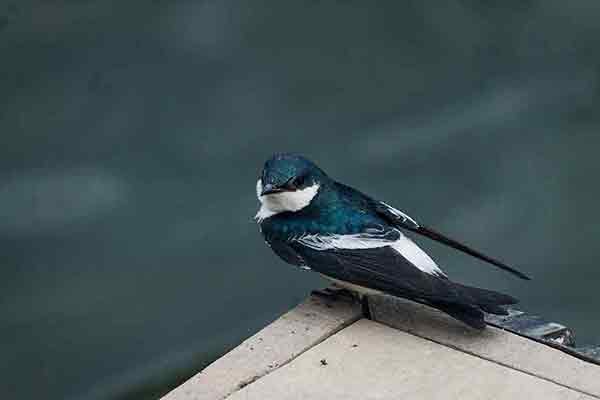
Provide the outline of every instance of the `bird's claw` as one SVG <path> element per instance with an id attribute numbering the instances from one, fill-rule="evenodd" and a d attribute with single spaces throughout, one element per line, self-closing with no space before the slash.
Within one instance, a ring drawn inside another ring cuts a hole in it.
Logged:
<path id="1" fill-rule="evenodd" d="M 363 315 L 365 319 L 371 319 L 371 314 L 368 300 L 368 296 L 361 295 L 348 289 L 334 286 L 318 290 L 312 290 L 311 295 L 330 300 L 334 300 L 341 299 L 352 302 L 360 304 Z"/>
<path id="2" fill-rule="evenodd" d="M 317 296 L 323 298 L 334 300 L 335 299 L 344 299 L 348 301 L 357 302 L 359 299 L 359 295 L 347 289 L 343 288 L 331 287 L 326 288 L 312 291 L 311 295 Z"/>

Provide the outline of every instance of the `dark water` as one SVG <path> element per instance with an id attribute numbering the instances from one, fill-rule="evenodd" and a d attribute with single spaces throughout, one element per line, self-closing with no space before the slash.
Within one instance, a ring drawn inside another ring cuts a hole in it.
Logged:
<path id="1" fill-rule="evenodd" d="M 318 161 L 329 174 L 407 211 L 431 225 L 520 267 L 536 279 L 526 283 L 430 242 L 420 241 L 455 280 L 508 292 L 522 299 L 522 307 L 573 327 L 580 343 L 600 343 L 598 246 L 600 242 L 599 184 L 600 108 L 600 4 L 596 1 L 512 1 L 388 2 L 330 1 L 290 2 L 275 1 L 0 1 L 0 391 L 8 399 L 72 399 L 153 398 L 301 300 L 310 289 L 324 284 L 319 277 L 290 268 L 274 257 L 263 243 L 252 220 L 257 207 L 253 187 L 263 160 L 275 151 L 299 151 Z"/>

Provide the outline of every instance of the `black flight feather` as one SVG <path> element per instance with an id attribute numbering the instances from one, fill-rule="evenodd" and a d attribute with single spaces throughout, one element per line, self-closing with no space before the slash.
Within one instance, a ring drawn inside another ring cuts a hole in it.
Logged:
<path id="1" fill-rule="evenodd" d="M 488 256 L 442 234 L 430 228 L 424 226 L 420 226 L 417 228 L 407 228 L 412 231 L 461 251 L 474 257 L 487 262 L 501 269 L 509 272 L 525 280 L 530 280 L 531 278 L 518 270 L 505 264 L 500 261 Z"/>
<path id="2" fill-rule="evenodd" d="M 473 249 L 430 228 L 419 224 L 412 219 L 382 202 L 375 201 L 372 205 L 375 209 L 377 213 L 393 224 L 397 226 L 419 234 L 463 252 L 513 274 L 522 279 L 530 280 L 530 277 L 514 268 L 509 266 L 502 262 Z"/>
<path id="3" fill-rule="evenodd" d="M 517 300 L 507 295 L 492 291 L 458 284 L 441 275 L 432 275 L 421 271 L 399 253 L 389 246 L 367 249 L 339 249 L 317 250 L 305 246 L 297 242 L 282 242 L 276 241 L 271 243 L 272 248 L 279 254 L 283 252 L 289 254 L 291 249 L 297 253 L 297 260 L 301 260 L 317 272 L 337 280 L 372 289 L 396 296 L 411 299 L 431 305 L 474 328 L 481 329 L 485 326 L 483 311 L 504 316 L 507 312 L 502 306 L 517 303 Z"/>

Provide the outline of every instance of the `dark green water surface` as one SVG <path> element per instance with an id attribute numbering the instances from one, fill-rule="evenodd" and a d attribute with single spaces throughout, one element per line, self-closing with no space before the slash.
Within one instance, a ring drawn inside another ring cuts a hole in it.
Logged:
<path id="1" fill-rule="evenodd" d="M 600 196 L 600 3 L 596 1 L 308 1 L 0 1 L 0 355 L 0 391 L 6 399 L 153 399 L 300 301 L 314 288 L 325 284 L 318 276 L 286 266 L 265 246 L 252 219 L 258 205 L 253 188 L 263 161 L 274 151 L 298 151 L 316 160 L 330 175 L 401 208 L 433 227 L 513 264 L 535 278 L 527 283 L 428 241 L 420 241 L 454 280 L 507 292 L 521 299 L 523 308 L 574 328 L 579 344 L 600 343 L 599 293 Z"/>

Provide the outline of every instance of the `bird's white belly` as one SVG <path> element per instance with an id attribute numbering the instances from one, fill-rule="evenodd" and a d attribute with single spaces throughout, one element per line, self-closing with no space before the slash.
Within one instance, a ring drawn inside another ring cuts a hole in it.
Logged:
<path id="1" fill-rule="evenodd" d="M 323 277 L 333 282 L 337 286 L 344 288 L 357 293 L 361 295 L 366 295 L 383 294 L 383 292 L 373 289 L 354 284 L 347 282 L 335 279 L 322 274 Z"/>

